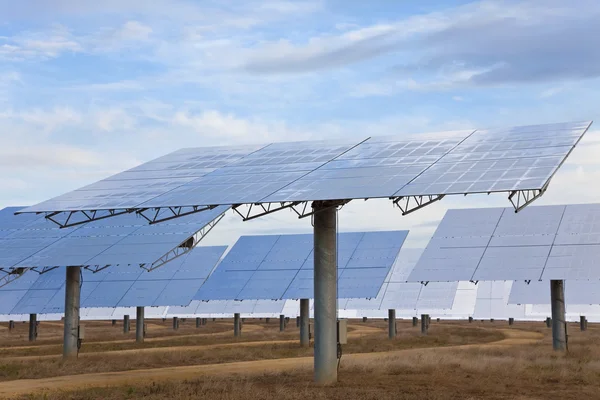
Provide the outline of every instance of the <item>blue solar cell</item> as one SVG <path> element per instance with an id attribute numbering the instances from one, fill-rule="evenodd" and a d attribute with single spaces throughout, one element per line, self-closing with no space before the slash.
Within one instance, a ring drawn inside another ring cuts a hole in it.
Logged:
<path id="1" fill-rule="evenodd" d="M 28 290 L 27 292 L 20 300 L 11 311 L 11 314 L 22 314 L 41 313 L 60 288 L 56 289 L 34 290 Z"/>
<path id="2" fill-rule="evenodd" d="M 126 294 L 135 281 L 106 281 L 104 282 L 99 282 L 97 286 L 87 297 L 83 303 L 81 303 L 81 307 L 115 307 Z"/>
<path id="3" fill-rule="evenodd" d="M 220 265 L 207 280 L 194 297 L 194 300 L 202 300 L 206 301 L 213 300 L 222 300 L 235 299 L 240 292 L 252 276 L 255 271 L 233 271 L 229 272 L 220 268 Z"/>
<path id="4" fill-rule="evenodd" d="M 141 281 L 139 280 L 133 283 L 118 303 L 117 306 L 124 307 L 153 306 L 156 299 L 165 288 L 170 281 L 166 279 L 164 280 L 149 281 L 151 280 Z"/>
<path id="5" fill-rule="evenodd" d="M 189 280 L 171 280 L 157 298 L 153 305 L 156 306 L 169 304 L 168 305 L 184 306 L 189 304 L 194 297 L 203 281 Z"/>
<path id="6" fill-rule="evenodd" d="M 282 298 L 287 288 L 291 283 L 298 271 L 299 266 L 296 270 L 286 270 L 256 271 L 254 274 L 241 291 L 236 297 L 235 300 L 277 300 Z"/>
<path id="7" fill-rule="evenodd" d="M 0 314 L 10 314 L 12 310 L 21 300 L 26 294 L 28 290 L 2 290 L 0 293 Z"/>
<path id="8" fill-rule="evenodd" d="M 188 254 L 184 259 L 182 264 L 172 279 L 178 280 L 189 279 L 202 279 L 203 282 L 210 274 L 215 267 L 227 248 L 226 246 L 212 246 L 210 247 L 198 247 Z"/>

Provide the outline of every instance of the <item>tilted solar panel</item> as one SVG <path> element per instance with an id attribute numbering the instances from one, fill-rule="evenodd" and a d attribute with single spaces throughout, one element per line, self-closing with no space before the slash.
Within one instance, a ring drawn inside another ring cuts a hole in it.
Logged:
<path id="1" fill-rule="evenodd" d="M 488 281 L 501 280 L 546 281 L 554 279 L 561 280 L 600 280 L 597 255 L 600 248 L 600 204 L 541 206 L 527 208 L 517 215 L 510 209 L 481 209 L 449 210 L 442 221 L 410 276 L 408 281 Z"/>
<path id="2" fill-rule="evenodd" d="M 242 236 L 196 295 L 195 300 L 272 300 L 310 298 L 314 296 L 313 281 L 314 277 L 313 240 L 313 234 Z M 338 297 L 343 298 L 365 298 L 376 297 L 407 235 L 408 231 L 392 231 L 388 232 L 374 232 L 342 233 L 338 234 Z"/>
<path id="3" fill-rule="evenodd" d="M 204 206 L 378 198 L 394 198 L 412 196 L 502 192 L 538 191 L 537 196 L 544 192 L 551 178 L 590 126 L 591 121 L 514 127 L 505 129 L 464 131 L 432 136 L 422 135 L 363 138 L 355 141 L 277 143 L 253 146 L 217 147 L 183 149 L 114 176 L 20 211 L 27 213 L 40 212 L 47 213 L 110 210 L 116 211 L 133 210 L 143 212 L 148 209 L 171 207 L 200 207 Z M 82 218 L 91 218 L 89 213 Z"/>
<path id="4" fill-rule="evenodd" d="M 107 307 L 134 307 L 183 306 L 189 304 L 193 297 L 204 282 L 225 251 L 225 246 L 208 247 L 200 246 L 182 256 L 153 271 L 145 272 L 137 266 L 131 265 L 107 268 L 96 273 L 82 269 L 80 303 L 82 308 Z M 65 267 L 59 267 L 40 275 L 31 271 L 26 272 L 24 276 L 0 289 L 0 314 L 63 313 L 65 297 Z"/>
<path id="5" fill-rule="evenodd" d="M 508 303 L 511 304 L 546 304 L 550 305 L 550 281 L 533 281 L 528 284 L 525 282 L 520 281 L 513 283 Z M 580 281 L 573 280 L 565 282 L 565 303 L 571 305 L 595 305 L 600 304 L 600 282 L 594 281 Z"/>
<path id="6" fill-rule="evenodd" d="M 230 207 L 223 206 L 197 214 L 187 216 L 151 225 L 145 220 L 135 213 L 122 215 L 107 219 L 91 222 L 81 226 L 61 229 L 55 224 L 39 215 L 14 215 L 15 208 L 6 208 L 0 216 L 0 232 L 4 232 L 0 237 L 0 268 L 23 267 L 53 267 L 61 265 L 97 266 L 134 264 L 139 266 L 154 263 L 192 237 L 208 225 L 219 219 Z"/>

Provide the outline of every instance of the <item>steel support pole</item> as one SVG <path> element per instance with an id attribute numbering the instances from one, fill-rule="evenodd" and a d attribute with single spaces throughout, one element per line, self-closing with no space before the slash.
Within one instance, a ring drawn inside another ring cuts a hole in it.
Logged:
<path id="1" fill-rule="evenodd" d="M 584 316 L 580 316 L 580 330 L 582 331 L 586 331 L 587 327 L 586 321 L 586 317 Z"/>
<path id="2" fill-rule="evenodd" d="M 551 296 L 552 318 L 553 349 L 559 351 L 566 351 L 566 331 L 565 312 L 564 289 L 564 281 L 560 280 L 551 280 Z"/>
<path id="3" fill-rule="evenodd" d="M 78 330 L 79 322 L 80 300 L 80 277 L 81 267 L 77 266 L 67 266 L 66 271 L 65 304 L 63 355 L 63 358 L 77 357 L 78 352 Z"/>
<path id="4" fill-rule="evenodd" d="M 429 316 L 426 314 L 422 314 L 421 317 L 421 334 L 426 335 L 427 336 L 429 323 L 428 324 Z"/>
<path id="5" fill-rule="evenodd" d="M 284 332 L 285 330 L 286 321 L 285 323 L 285 317 L 284 315 L 280 315 L 280 325 L 279 323 L 280 327 L 279 328 L 280 332 Z"/>
<path id="6" fill-rule="evenodd" d="M 241 335 L 241 326 L 240 315 L 239 313 L 235 313 L 234 316 L 234 337 L 240 337 Z"/>
<path id="7" fill-rule="evenodd" d="M 396 310 L 394 309 L 389 309 L 388 312 L 388 331 L 389 339 L 394 339 L 396 336 Z"/>
<path id="8" fill-rule="evenodd" d="M 123 333 L 126 334 L 130 332 L 130 316 L 128 315 L 124 315 L 123 320 Z"/>
<path id="9" fill-rule="evenodd" d="M 321 202 L 313 202 L 314 242 L 314 308 L 315 328 L 314 351 L 314 365 L 315 381 L 319 384 L 332 384 L 337 382 L 337 238 L 337 207 Z"/>
<path id="10" fill-rule="evenodd" d="M 301 347 L 307 347 L 310 345 L 309 330 L 309 318 L 310 314 L 309 305 L 309 299 L 300 299 L 300 341 Z"/>
<path id="11" fill-rule="evenodd" d="M 144 341 L 144 307 L 138 307 L 140 306 L 136 307 L 136 342 L 139 343 L 143 343 Z"/>
<path id="12" fill-rule="evenodd" d="M 36 340 L 37 336 L 37 314 L 30 314 L 29 323 L 29 341 L 32 342 Z"/>

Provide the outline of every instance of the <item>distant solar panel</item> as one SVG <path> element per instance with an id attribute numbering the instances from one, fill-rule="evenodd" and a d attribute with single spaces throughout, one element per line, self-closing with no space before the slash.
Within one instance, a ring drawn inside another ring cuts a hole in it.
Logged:
<path id="1" fill-rule="evenodd" d="M 192 237 L 227 211 L 229 207 L 219 207 L 202 213 L 188 216 L 152 225 L 135 214 L 127 214 L 104 220 L 95 221 L 79 227 L 60 229 L 41 215 L 26 224 L 13 229 L 6 229 L 4 234 L 0 239 L 0 267 L 53 267 L 59 265 L 97 266 L 130 264 L 141 265 L 148 265 L 156 262 Z M 10 209 L 2 215 L 6 218 L 0 220 L 0 226 L 15 226 L 23 216 L 13 214 L 14 210 Z M 32 220 L 28 214 L 24 220 Z"/>
<path id="2" fill-rule="evenodd" d="M 205 317 L 215 315 L 226 315 L 230 316 L 235 313 L 239 313 L 245 315 L 251 315 L 256 317 L 261 316 L 268 316 L 281 314 L 286 304 L 286 300 L 279 300 L 275 301 L 269 300 L 247 300 L 243 301 L 223 300 L 218 300 L 206 302 L 194 300 L 188 306 L 182 307 L 169 307 L 167 317 Z"/>
<path id="3" fill-rule="evenodd" d="M 313 256 L 313 234 L 298 234 L 291 235 L 242 236 L 237 242 L 196 295 L 195 300 L 273 300 L 307 298 L 313 298 L 314 261 Z M 338 234 L 338 298 L 363 298 L 376 297 L 407 235 L 408 231 L 390 231 L 388 232 L 374 232 L 342 233 Z"/>
<path id="4" fill-rule="evenodd" d="M 264 145 L 183 149 L 85 187 L 22 210 L 26 213 L 37 212 L 51 213 L 89 211 L 79 215 L 82 219 L 95 218 L 91 211 L 110 210 L 114 213 L 130 210 L 167 209 L 179 216 L 179 207 L 201 207 L 205 206 L 375 198 L 401 198 L 415 196 L 498 192 L 507 191 L 514 195 L 523 191 L 538 191 L 530 197 L 535 198 L 545 191 L 550 179 L 590 126 L 592 122 L 577 122 L 526 126 L 492 130 L 463 131 L 433 135 L 373 137 L 353 141 L 277 143 Z"/>
<path id="5" fill-rule="evenodd" d="M 520 281 L 513 283 L 508 302 L 510 304 L 550 304 L 550 285 L 549 281 L 533 281 L 528 284 Z M 600 304 L 600 282 L 594 281 L 565 281 L 565 303 L 572 305 L 596 305 Z"/>
<path id="6" fill-rule="evenodd" d="M 600 246 L 600 203 L 579 205 L 530 207 L 517 215 L 511 210 L 499 208 L 451 210 L 447 212 L 419 261 L 409 277 L 409 281 L 458 281 L 469 280 L 478 281 L 515 280 L 532 281 L 557 279 L 577 280 L 600 279 L 600 270 L 597 263 Z"/>
<path id="7" fill-rule="evenodd" d="M 82 270 L 81 308 L 104 307 L 112 308 L 119 307 L 151 307 L 189 304 L 198 289 L 204 282 L 226 249 L 224 246 L 206 247 L 201 246 L 195 248 L 189 253 L 166 264 L 155 271 L 145 272 L 138 267 L 131 265 L 105 269 L 96 273 L 86 270 Z M 29 271 L 20 279 L 0 289 L 0 300 L 4 300 L 0 306 L 0 314 L 59 313 L 64 312 L 65 272 L 63 266 L 40 275 Z"/>
<path id="8" fill-rule="evenodd" d="M 406 280 L 422 253 L 424 249 L 402 248 L 396 260 L 376 298 L 368 299 L 352 299 L 342 302 L 342 308 L 348 310 L 386 310 L 390 309 L 403 310 L 414 310 L 421 308 L 447 309 L 452 308 L 458 283 L 452 282 L 446 282 L 424 285 L 420 283 L 407 283 Z"/>

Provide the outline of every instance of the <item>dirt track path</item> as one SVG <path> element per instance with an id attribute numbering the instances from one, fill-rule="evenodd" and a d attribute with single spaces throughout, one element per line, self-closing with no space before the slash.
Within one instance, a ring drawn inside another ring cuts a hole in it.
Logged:
<path id="1" fill-rule="evenodd" d="M 258 347 L 273 344 L 284 344 L 298 342 L 295 338 L 285 340 L 277 340 L 227 343 L 204 345 L 196 345 L 174 346 L 136 349 L 118 350 L 95 352 L 83 352 L 79 354 L 79 358 L 84 358 L 92 356 L 104 355 L 129 356 L 137 354 L 162 353 L 177 351 L 186 351 L 207 350 L 232 347 Z M 3 357 L 2 361 L 24 361 L 50 359 L 62 357 L 62 354 L 52 354 L 48 355 L 16 356 Z M 381 332 L 380 328 L 365 326 L 351 326 L 355 329 L 348 333 L 348 337 L 359 337 L 370 334 L 376 334 Z M 245 332 L 252 331 L 258 331 L 265 328 L 258 326 L 245 326 Z M 188 337 L 186 336 L 175 336 L 171 338 Z M 207 335 L 216 335 L 222 333 L 206 334 Z M 109 343 L 118 343 L 121 341 L 113 341 Z M 231 335 L 231 331 L 226 333 Z M 194 337 L 199 335 L 190 335 Z M 163 338 L 154 338 L 157 339 L 165 339 Z M 252 327 L 254 329 L 247 329 Z"/>
<path id="2" fill-rule="evenodd" d="M 182 338 L 203 337 L 226 336 L 231 334 L 231 330 L 221 332 L 205 333 L 197 333 L 185 335 L 174 335 L 146 338 L 145 337 L 145 342 L 157 342 L 170 341 Z M 62 344 L 49 344 L 22 346 L 14 346 L 0 347 L 0 350 L 20 350 L 44 348 L 54 347 L 58 347 L 62 349 Z M 84 346 L 87 344 L 116 344 L 131 343 L 136 340 L 134 336 L 127 339 L 92 341 L 84 342 Z M 264 327 L 257 325 L 248 325 L 244 327 L 244 332 L 255 332 L 264 330 Z"/>
<path id="3" fill-rule="evenodd" d="M 275 372 L 310 369 L 314 363 L 312 357 L 238 362 L 230 363 L 148 369 L 104 373 L 86 374 L 40 379 L 28 379 L 11 381 L 0 383 L 0 397 L 10 397 L 39 391 L 74 390 L 88 387 L 111 386 L 116 386 L 141 382 L 191 379 L 206 376 L 220 376 L 236 374 L 255 375 L 270 372 Z M 537 343 L 544 336 L 540 333 L 513 329 L 503 329 L 504 339 L 492 343 L 402 350 L 380 353 L 366 353 L 345 355 L 342 360 L 342 367 L 345 362 L 378 360 L 385 357 L 425 353 L 433 351 L 444 352 L 461 348 L 489 348 Z M 372 329 L 380 331 L 377 327 Z"/>

